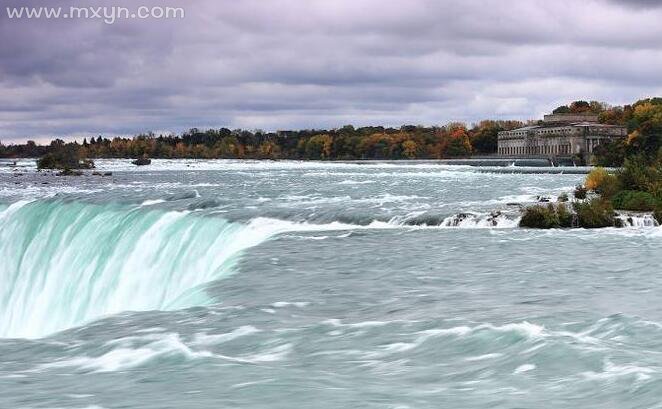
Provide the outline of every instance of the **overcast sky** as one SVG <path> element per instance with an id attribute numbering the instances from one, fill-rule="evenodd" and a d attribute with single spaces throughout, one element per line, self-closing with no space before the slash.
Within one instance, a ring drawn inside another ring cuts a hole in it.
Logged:
<path id="1" fill-rule="evenodd" d="M 656 1 L 576 0 L 263 0 L 113 1 L 3 0 L 0 18 L 0 138 L 3 142 L 60 137 L 128 135 L 151 130 L 177 132 L 193 127 L 222 127 L 272 130 L 296 128 L 329 128 L 351 123 L 357 125 L 443 124 L 452 121 L 470 122 L 485 118 L 528 119 L 537 117 L 563 103 L 578 99 L 595 99 L 613 104 L 629 103 L 639 98 L 662 94 L 662 10 Z M 100 20 L 46 20 L 8 19 L 6 6 L 126 6 L 134 10 L 141 4 L 180 6 L 185 9 L 185 19 L 127 19 L 108 24 Z"/>

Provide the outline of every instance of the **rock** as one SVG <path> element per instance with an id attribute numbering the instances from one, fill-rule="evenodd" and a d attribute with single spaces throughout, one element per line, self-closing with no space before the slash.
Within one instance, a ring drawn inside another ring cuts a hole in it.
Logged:
<path id="1" fill-rule="evenodd" d="M 112 172 L 111 172 L 107 171 L 109 172 L 104 172 L 102 176 L 106 177 L 111 176 L 112 176 Z"/>
<path id="2" fill-rule="evenodd" d="M 451 227 L 456 227 L 460 225 L 464 220 L 471 218 L 475 218 L 475 215 L 471 213 L 459 213 L 446 220 L 445 225 Z"/>
<path id="3" fill-rule="evenodd" d="M 143 166 L 150 165 L 152 160 L 146 157 L 142 157 L 132 161 L 132 165 L 133 164 L 137 166 Z"/>
<path id="4" fill-rule="evenodd" d="M 83 171 L 68 169 L 69 168 L 62 170 L 63 171 L 57 173 L 56 176 L 81 176 L 83 175 Z"/>
<path id="5" fill-rule="evenodd" d="M 498 226 L 498 218 L 502 215 L 501 211 L 492 211 L 487 219 L 487 220 L 491 225 L 495 227 Z"/>

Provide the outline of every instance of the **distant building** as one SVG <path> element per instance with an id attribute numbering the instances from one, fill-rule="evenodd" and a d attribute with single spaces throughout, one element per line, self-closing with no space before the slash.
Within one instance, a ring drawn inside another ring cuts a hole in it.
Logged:
<path id="1" fill-rule="evenodd" d="M 528 126 L 498 133 L 498 154 L 509 156 L 528 156 L 535 155 L 558 156 L 570 156 L 582 154 L 591 155 L 596 146 L 604 142 L 626 137 L 627 129 L 622 126 L 599 124 L 597 115 L 591 114 L 578 114 L 566 113 L 545 115 L 543 121 L 538 125 Z"/>

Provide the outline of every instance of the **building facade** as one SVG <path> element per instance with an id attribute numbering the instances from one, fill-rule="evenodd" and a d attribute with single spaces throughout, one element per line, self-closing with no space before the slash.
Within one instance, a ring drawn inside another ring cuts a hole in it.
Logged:
<path id="1" fill-rule="evenodd" d="M 499 132 L 498 137 L 498 154 L 506 156 L 530 156 L 535 155 L 558 156 L 591 155 L 596 146 L 604 142 L 627 137 L 627 128 L 620 126 L 602 124 L 598 122 L 598 116 L 591 114 L 552 114 L 545 115 L 543 120 L 539 124 L 511 130 Z"/>

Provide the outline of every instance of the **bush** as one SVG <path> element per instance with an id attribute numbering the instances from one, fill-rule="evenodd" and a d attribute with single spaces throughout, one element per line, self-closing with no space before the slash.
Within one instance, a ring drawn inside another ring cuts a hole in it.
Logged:
<path id="1" fill-rule="evenodd" d="M 578 226 L 586 228 L 597 228 L 614 226 L 615 222 L 614 211 L 610 202 L 601 198 L 595 198 L 586 202 L 578 202 L 572 203 L 577 216 Z"/>
<path id="2" fill-rule="evenodd" d="M 615 195 L 612 200 L 613 207 L 620 210 L 641 211 L 654 211 L 658 205 L 657 201 L 650 193 L 638 191 L 624 190 Z"/>
<path id="3" fill-rule="evenodd" d="M 653 166 L 649 166 L 647 159 L 644 155 L 637 155 L 626 159 L 623 167 L 618 175 L 623 186 L 631 190 L 644 191 L 653 191 L 654 186 L 660 183 L 660 171 Z"/>
<path id="4" fill-rule="evenodd" d="M 37 160 L 37 168 L 40 169 L 56 169 L 59 167 L 57 158 L 51 153 L 49 153 Z"/>
<path id="5" fill-rule="evenodd" d="M 587 189 L 584 187 L 580 185 L 577 185 L 574 192 L 574 197 L 577 199 L 581 200 L 586 199 L 587 195 Z"/>
<path id="6" fill-rule="evenodd" d="M 598 167 L 594 169 L 586 176 L 584 186 L 589 190 L 595 191 L 600 185 L 603 181 L 608 175 L 607 171 L 603 167 Z"/>
<path id="7" fill-rule="evenodd" d="M 86 160 L 81 157 L 77 148 L 66 145 L 68 146 L 61 147 L 52 152 L 48 153 L 37 160 L 37 169 L 87 169 L 94 168 L 94 163 L 90 160 Z"/>
<path id="8" fill-rule="evenodd" d="M 620 189 L 620 182 L 617 176 L 614 175 L 607 172 L 604 168 L 599 167 L 592 170 L 587 176 L 585 182 L 585 186 L 587 190 L 593 191 L 607 198 L 609 198 L 616 194 Z"/>
<path id="9" fill-rule="evenodd" d="M 569 197 L 567 193 L 563 193 L 559 195 L 557 199 L 558 202 L 567 202 L 569 201 Z"/>
<path id="10" fill-rule="evenodd" d="M 574 215 L 570 210 L 565 204 L 558 204 L 556 207 L 556 212 L 558 217 L 559 223 L 559 227 L 568 228 L 573 227 L 573 223 Z"/>
<path id="11" fill-rule="evenodd" d="M 597 187 L 596 192 L 601 195 L 605 198 L 611 198 L 622 189 L 622 187 L 619 179 L 616 175 L 608 174 L 602 181 L 600 185 Z"/>
<path id="12" fill-rule="evenodd" d="M 524 227 L 545 229 L 556 228 L 560 226 L 559 219 L 553 205 L 551 204 L 546 206 L 540 205 L 530 206 L 524 209 L 523 215 L 519 223 L 520 227 Z"/>
<path id="13" fill-rule="evenodd" d="M 572 213 L 565 204 L 560 203 L 556 205 L 552 204 L 544 205 L 538 205 L 530 206 L 524 209 L 523 216 L 519 223 L 520 227 L 536 228 L 545 229 L 565 227 L 572 227 L 573 215 Z"/>

